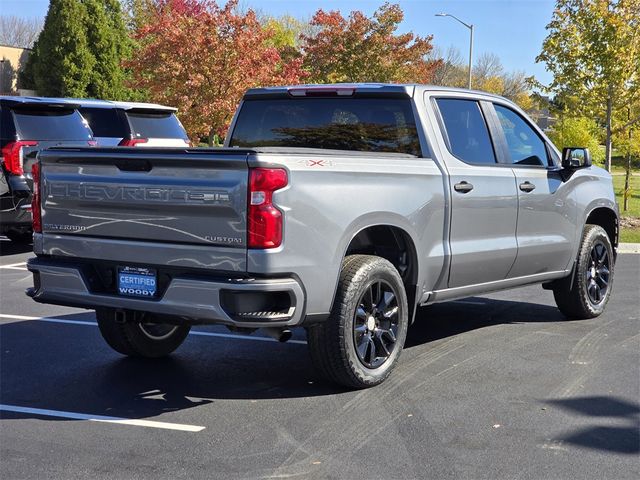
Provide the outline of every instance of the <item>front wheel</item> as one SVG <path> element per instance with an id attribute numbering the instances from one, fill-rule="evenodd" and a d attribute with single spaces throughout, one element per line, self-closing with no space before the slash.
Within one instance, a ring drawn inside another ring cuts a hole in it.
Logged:
<path id="1" fill-rule="evenodd" d="M 584 319 L 598 317 L 604 310 L 606 305 L 610 298 L 614 273 L 614 264 L 613 249 L 607 233 L 602 227 L 595 225 L 586 225 L 583 235 L 572 281 L 561 284 L 553 290 L 555 300 L 558 307 L 565 316 L 571 319 Z"/>
<path id="2" fill-rule="evenodd" d="M 168 355 L 178 348 L 186 338 L 190 330 L 190 325 L 175 325 L 167 323 L 162 323 L 160 318 L 151 314 L 140 314 L 132 312 L 124 312 L 124 318 L 118 316 L 116 310 L 107 308 L 96 310 L 96 316 L 100 332 L 107 343 L 116 351 L 124 355 L 149 358 L 156 358 Z"/>
<path id="3" fill-rule="evenodd" d="M 352 388 L 365 388 L 379 384 L 386 379 L 397 362 L 405 341 L 408 325 L 408 304 L 403 283 L 398 272 L 391 263 L 380 257 L 364 255 L 352 255 L 344 259 L 337 291 L 330 317 L 324 322 L 308 329 L 308 342 L 313 364 L 327 379 Z"/>

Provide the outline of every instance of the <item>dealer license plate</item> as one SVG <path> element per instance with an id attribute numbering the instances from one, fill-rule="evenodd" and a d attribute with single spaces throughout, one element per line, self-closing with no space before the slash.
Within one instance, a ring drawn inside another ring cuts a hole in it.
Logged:
<path id="1" fill-rule="evenodd" d="M 121 295 L 138 297 L 151 298 L 156 295 L 157 287 L 157 279 L 156 270 L 147 268 L 141 268 L 124 266 L 118 268 L 118 276 L 117 281 L 118 293 Z"/>

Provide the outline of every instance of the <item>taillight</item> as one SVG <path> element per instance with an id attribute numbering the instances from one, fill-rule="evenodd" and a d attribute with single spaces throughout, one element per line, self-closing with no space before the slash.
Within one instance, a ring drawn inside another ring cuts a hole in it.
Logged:
<path id="1" fill-rule="evenodd" d="M 148 139 L 144 138 L 123 138 L 117 146 L 134 147 L 139 144 L 146 143 L 148 142 Z"/>
<path id="2" fill-rule="evenodd" d="M 5 167 L 8 172 L 15 175 L 23 175 L 24 172 L 23 167 L 23 154 L 22 147 L 31 146 L 37 146 L 39 142 L 33 141 L 23 140 L 7 143 L 2 149 L 2 155 Z"/>
<path id="3" fill-rule="evenodd" d="M 98 146 L 98 142 L 95 140 L 88 140 L 87 143 L 89 146 L 94 147 Z"/>
<path id="4" fill-rule="evenodd" d="M 34 233 L 42 233 L 41 203 L 41 189 L 40 166 L 40 162 L 35 162 L 32 167 L 33 187 L 31 207 L 32 215 L 32 225 Z"/>
<path id="5" fill-rule="evenodd" d="M 281 245 L 283 228 L 282 212 L 273 205 L 272 198 L 273 192 L 284 187 L 288 184 L 287 170 L 281 169 L 259 168 L 251 168 L 249 176 L 248 237 L 248 247 L 264 249 L 277 247 Z"/>

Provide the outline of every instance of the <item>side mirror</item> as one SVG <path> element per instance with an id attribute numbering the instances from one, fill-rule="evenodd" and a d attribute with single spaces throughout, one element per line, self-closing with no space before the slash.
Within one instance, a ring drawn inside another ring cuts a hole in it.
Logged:
<path id="1" fill-rule="evenodd" d="M 588 148 L 576 147 L 564 147 L 562 153 L 562 167 L 566 169 L 575 169 L 589 167 L 592 165 L 591 155 Z"/>

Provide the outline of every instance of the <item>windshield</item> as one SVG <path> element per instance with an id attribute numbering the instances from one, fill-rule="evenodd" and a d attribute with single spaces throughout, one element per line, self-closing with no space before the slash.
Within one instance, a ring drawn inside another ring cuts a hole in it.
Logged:
<path id="1" fill-rule="evenodd" d="M 243 103 L 229 144 L 233 146 L 250 148 L 268 146 L 301 147 L 371 152 L 393 152 L 420 156 L 421 150 L 410 99 L 374 98 L 294 98 L 283 99 L 248 100 Z"/>

